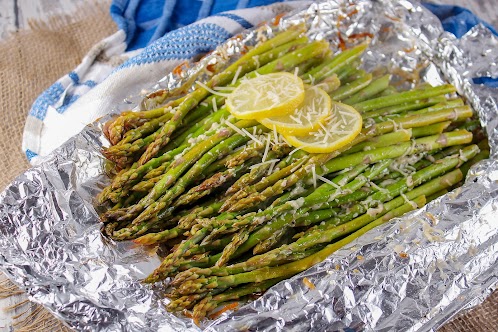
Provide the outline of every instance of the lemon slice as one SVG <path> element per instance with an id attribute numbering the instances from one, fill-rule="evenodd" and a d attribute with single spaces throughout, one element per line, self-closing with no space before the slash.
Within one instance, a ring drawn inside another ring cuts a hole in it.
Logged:
<path id="1" fill-rule="evenodd" d="M 290 73 L 283 72 L 257 76 L 254 78 L 243 81 L 226 99 L 226 105 L 231 114 L 240 119 L 260 119 L 265 117 L 283 115 L 290 113 L 302 103 L 304 99 L 304 84 L 300 78 Z"/>
<path id="2" fill-rule="evenodd" d="M 300 148 L 305 151 L 311 153 L 330 153 L 343 147 L 354 140 L 355 137 L 360 133 L 362 126 L 362 116 L 354 108 L 348 105 L 332 101 L 331 114 L 324 125 L 320 123 L 320 129 L 301 136 L 287 135 L 283 135 L 288 142 L 295 147 Z"/>
<path id="3" fill-rule="evenodd" d="M 305 90 L 305 97 L 303 103 L 291 113 L 285 115 L 260 119 L 260 122 L 265 126 L 271 129 L 275 128 L 278 132 L 284 135 L 305 135 L 320 128 L 320 123 L 324 123 L 326 118 L 330 115 L 331 105 L 331 99 L 325 91 L 317 87 L 310 87 Z"/>

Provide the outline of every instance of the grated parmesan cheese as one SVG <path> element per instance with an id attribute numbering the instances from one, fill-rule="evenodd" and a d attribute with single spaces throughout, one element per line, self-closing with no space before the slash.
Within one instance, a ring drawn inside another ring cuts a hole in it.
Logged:
<path id="1" fill-rule="evenodd" d="M 315 189 L 317 186 L 317 176 L 316 171 L 315 164 L 312 164 L 311 168 L 313 177 L 313 185 Z"/>
<path id="2" fill-rule="evenodd" d="M 226 120 L 225 125 L 229 127 L 236 132 L 241 135 L 247 137 L 247 135 L 239 128 L 235 126 L 235 125 L 228 121 L 227 122 Z"/>
<path id="3" fill-rule="evenodd" d="M 253 135 L 248 132 L 244 127 L 242 130 L 245 135 L 244 136 L 250 137 L 252 140 L 262 145 L 263 143 L 262 141 L 257 138 Z"/>
<path id="4" fill-rule="evenodd" d="M 292 208 L 296 210 L 300 208 L 301 208 L 304 203 L 304 198 L 302 197 L 299 198 L 295 200 L 292 200 L 287 202 Z"/>
<path id="5" fill-rule="evenodd" d="M 196 84 L 203 88 L 207 91 L 214 95 L 217 95 L 223 97 L 227 97 L 231 94 L 224 93 L 221 93 L 212 89 L 205 84 L 198 81 L 197 80 Z"/>
<path id="6" fill-rule="evenodd" d="M 325 183 L 326 183 L 332 186 L 337 189 L 338 189 L 342 188 L 337 184 L 326 178 L 322 176 L 318 175 L 317 178 Z"/>
<path id="7" fill-rule="evenodd" d="M 268 164 L 275 163 L 281 160 L 279 159 L 272 159 L 270 160 L 256 164 L 253 165 L 249 167 L 251 170 L 260 166 Z"/>
<path id="8" fill-rule="evenodd" d="M 235 84 L 238 79 L 239 76 L 241 72 L 242 68 L 243 67 L 239 66 L 238 67 L 233 78 L 231 83 L 232 85 Z"/>
<path id="9" fill-rule="evenodd" d="M 414 202 L 408 199 L 408 198 L 405 194 L 401 193 L 400 196 L 404 199 L 406 203 L 410 204 L 414 209 L 417 209 L 418 207 L 418 205 Z"/>
<path id="10" fill-rule="evenodd" d="M 379 204 L 376 208 L 368 208 L 366 213 L 370 216 L 374 217 L 380 213 L 382 213 L 384 209 L 384 208 L 383 204 Z"/>

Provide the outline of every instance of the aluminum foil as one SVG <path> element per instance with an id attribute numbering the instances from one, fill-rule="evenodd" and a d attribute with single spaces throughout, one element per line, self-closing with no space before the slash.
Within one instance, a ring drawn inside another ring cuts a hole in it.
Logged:
<path id="1" fill-rule="evenodd" d="M 453 83 L 478 112 L 490 138 L 492 157 L 473 167 L 463 187 L 432 202 L 425 207 L 371 231 L 312 268 L 273 287 L 259 299 L 204 326 L 206 331 L 237 331 L 376 330 L 419 331 L 434 330 L 459 311 L 481 302 L 498 283 L 498 162 L 498 111 L 496 90 L 472 84 L 472 78 L 479 76 L 497 76 L 498 39 L 482 26 L 477 26 L 460 40 L 443 31 L 438 20 L 416 2 L 403 1 L 335 0 L 314 4 L 282 20 L 281 28 L 303 20 L 311 25 L 310 37 L 320 39 L 325 38 L 338 47 L 359 42 L 369 36 L 373 38 L 363 65 L 370 70 L 389 70 L 400 84 L 407 85 L 420 81 Z M 102 122 L 89 126 L 44 160 L 42 164 L 29 170 L 17 178 L 0 196 L 0 260 L 2 270 L 17 284 L 28 292 L 32 300 L 42 304 L 71 327 L 83 331 L 200 331 L 189 319 L 172 315 L 163 308 L 167 300 L 161 297 L 161 293 L 140 283 L 160 262 L 157 255 L 128 243 L 116 243 L 101 236 L 99 218 L 92 205 L 93 197 L 109 182 L 104 173 L 104 160 L 99 151 L 106 142 L 100 131 Z M 245 33 L 243 41 L 230 41 L 222 52 L 215 52 L 202 60 L 198 70 L 210 62 L 222 61 L 224 52 L 232 56 L 240 47 L 274 31 L 270 26 Z M 172 75 L 160 82 L 161 87 L 179 87 L 184 81 Z M 314 286 L 302 281 L 306 277 Z"/>

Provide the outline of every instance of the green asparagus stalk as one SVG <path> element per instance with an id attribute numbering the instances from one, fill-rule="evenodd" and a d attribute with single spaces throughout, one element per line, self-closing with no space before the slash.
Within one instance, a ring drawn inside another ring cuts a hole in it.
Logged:
<path id="1" fill-rule="evenodd" d="M 276 278 L 259 283 L 255 283 L 236 288 L 232 290 L 216 295 L 206 297 L 195 306 L 193 312 L 193 317 L 194 321 L 199 321 L 203 319 L 207 314 L 215 309 L 221 304 L 231 300 L 238 300 L 242 297 L 248 295 L 256 293 L 260 293 L 266 291 L 266 290 L 282 280 L 284 278 Z"/>
<path id="2" fill-rule="evenodd" d="M 239 211 L 244 209 L 252 205 L 245 205 L 244 198 L 251 194 L 256 193 L 274 184 L 278 181 L 290 175 L 298 168 L 305 164 L 309 160 L 310 156 L 306 156 L 281 169 L 280 169 L 264 178 L 260 181 L 255 184 L 240 190 L 232 195 L 229 199 L 226 200 L 220 211 Z"/>
<path id="3" fill-rule="evenodd" d="M 430 98 L 412 101 L 382 108 L 362 113 L 362 116 L 367 122 L 369 118 L 375 119 L 376 123 L 380 117 L 385 116 L 393 116 L 397 114 L 401 114 L 405 112 L 423 109 L 424 108 L 433 106 L 446 101 L 445 96 L 438 96 Z M 392 94 L 386 95 L 391 96 Z"/>
<path id="4" fill-rule="evenodd" d="M 372 74 L 366 74 L 365 76 L 357 79 L 350 83 L 345 84 L 329 94 L 333 100 L 340 101 L 347 98 L 352 95 L 368 86 L 372 81 Z"/>
<path id="5" fill-rule="evenodd" d="M 416 139 L 412 142 L 403 142 L 399 144 L 391 146 L 383 147 L 368 151 L 363 151 L 335 158 L 326 163 L 323 168 L 325 169 L 327 173 L 335 172 L 348 167 L 362 163 L 374 163 L 381 160 L 396 158 L 408 154 L 413 154 L 432 150 L 454 145 L 470 143 L 472 139 L 472 134 L 466 131 L 459 130 L 438 135 L 429 136 Z"/>
<path id="6" fill-rule="evenodd" d="M 421 169 L 429 166 L 438 160 L 451 155 L 459 154 L 461 149 L 465 147 L 464 145 L 455 145 L 439 150 L 432 150 L 427 152 L 427 154 L 419 154 L 420 159 L 412 166 L 415 172 Z M 405 172 L 399 169 L 393 169 L 394 171 L 387 174 L 383 176 L 381 180 L 397 179 L 399 178 L 409 176 Z M 402 158 L 399 163 L 403 163 L 407 162 Z"/>
<path id="7" fill-rule="evenodd" d="M 172 299 L 172 300 L 167 306 L 167 310 L 171 312 L 180 312 L 187 309 L 191 309 L 197 302 L 205 298 L 208 294 L 207 291 L 206 293 L 194 294 L 193 294 L 186 296 L 182 296 L 178 298 Z"/>
<path id="8" fill-rule="evenodd" d="M 393 86 L 388 86 L 388 87 L 376 96 L 376 97 L 387 96 L 394 94 L 398 92 L 396 88 Z"/>
<path id="9" fill-rule="evenodd" d="M 355 47 L 340 53 L 332 58 L 331 60 L 325 62 L 321 65 L 316 67 L 310 71 L 304 77 L 310 79 L 312 83 L 321 81 L 322 79 L 326 78 L 339 71 L 343 68 L 348 66 L 361 56 L 362 53 L 364 52 L 368 45 L 367 43 L 363 43 Z"/>
<path id="10" fill-rule="evenodd" d="M 291 200 L 293 200 L 300 197 L 305 197 L 312 193 L 315 189 L 312 185 L 307 185 L 304 181 L 300 181 L 295 185 L 293 189 L 285 193 L 276 199 L 272 202 L 271 207 L 275 207 L 283 204 Z"/>
<path id="11" fill-rule="evenodd" d="M 201 184 L 192 188 L 185 194 L 179 197 L 173 205 L 177 206 L 190 204 L 210 194 L 214 190 L 233 178 L 237 177 L 240 172 L 245 172 L 251 164 L 246 163 L 224 171 L 215 174 L 201 183 Z"/>
<path id="12" fill-rule="evenodd" d="M 239 134 L 228 137 L 225 132 L 224 134 L 215 135 L 211 143 L 212 148 L 200 157 L 198 161 L 186 172 L 184 176 L 180 178 L 181 170 L 184 166 L 180 165 L 172 169 L 154 186 L 153 191 L 159 186 L 164 185 L 158 189 L 161 190 L 162 197 L 157 197 L 155 201 L 148 203 L 146 208 L 133 220 L 133 225 L 137 226 L 141 225 L 140 229 L 133 236 L 138 235 L 147 230 L 147 226 L 142 224 L 164 209 L 168 207 L 174 199 L 184 192 L 187 187 L 204 169 L 221 155 L 227 154 L 237 146 L 247 141 L 248 138 Z M 121 230 L 114 235 L 118 238 L 130 237 L 129 229 Z M 255 124 L 251 121 L 242 121 L 246 125 Z M 170 181 L 170 186 L 167 185 L 167 181 Z M 133 215 L 131 210 L 128 215 Z M 172 183 L 179 178 L 175 184 Z M 173 186 L 168 191 L 168 187 Z M 125 216 L 124 220 L 129 217 Z"/>
<path id="13" fill-rule="evenodd" d="M 370 223 L 372 226 L 360 222 L 354 223 L 350 223 L 347 227 L 343 227 L 342 234 L 348 234 L 354 232 L 343 239 L 329 245 L 317 253 L 298 261 L 275 267 L 264 267 L 252 271 L 235 274 L 222 277 L 214 276 L 192 280 L 188 280 L 176 288 L 177 293 L 184 295 L 199 293 L 204 291 L 205 287 L 208 289 L 224 289 L 245 283 L 258 282 L 281 277 L 285 278 L 305 270 L 319 262 L 323 261 L 326 257 L 340 248 L 354 240 L 372 228 L 388 221 L 392 218 L 413 210 L 415 207 L 409 203 L 405 203 L 402 207 L 395 209 L 386 215 Z M 425 205 L 425 197 L 421 196 L 415 203 L 419 206 Z M 361 227 L 367 227 L 365 230 Z"/>
<path id="14" fill-rule="evenodd" d="M 349 71 L 347 75 L 342 75 L 342 77 L 340 80 L 342 85 L 346 85 L 351 83 L 357 80 L 362 79 L 373 74 L 369 73 L 368 74 L 365 70 L 357 68 L 354 68 L 354 70 L 350 72 Z M 357 62 L 356 65 L 359 66 L 361 62 Z"/>
<path id="15" fill-rule="evenodd" d="M 151 190 L 155 185 L 162 177 L 162 175 L 158 175 L 158 176 L 148 179 L 143 179 L 145 180 L 135 185 L 131 188 L 131 191 L 147 192 Z"/>
<path id="16" fill-rule="evenodd" d="M 318 154 L 311 157 L 304 165 L 293 172 L 288 176 L 282 179 L 280 179 L 272 185 L 266 188 L 261 192 L 251 194 L 247 197 L 239 200 L 236 204 L 226 210 L 231 212 L 238 211 L 254 205 L 281 194 L 288 188 L 294 185 L 302 178 L 311 174 L 313 169 L 321 168 L 332 156 L 329 154 Z"/>
<path id="17" fill-rule="evenodd" d="M 239 178 L 236 182 L 229 187 L 226 192 L 226 195 L 232 195 L 238 192 L 245 187 L 249 186 L 263 177 L 267 173 L 269 169 L 272 165 L 271 163 L 263 163 L 251 168 L 250 172 L 245 174 Z M 268 155 L 268 160 L 273 160 L 278 158 L 279 154 L 275 151 L 271 151 Z"/>
<path id="18" fill-rule="evenodd" d="M 267 50 L 266 51 L 267 45 L 276 45 L 287 40 L 289 36 L 295 36 L 301 29 L 294 29 L 296 30 L 289 33 L 281 34 L 283 35 L 275 40 L 269 41 L 266 45 L 253 49 L 256 53 L 263 52 L 257 59 L 251 59 L 247 62 L 247 54 L 243 57 L 245 60 L 241 59 L 226 69 L 223 73 L 230 73 L 227 75 L 234 75 L 237 71 L 242 75 L 248 71 L 255 68 L 261 64 L 266 64 L 274 58 L 278 58 L 280 54 L 284 54 L 304 44 L 308 40 L 304 37 L 289 41 L 282 45 L 273 49 Z M 221 106 L 224 101 L 224 97 L 217 96 L 213 96 L 208 99 L 206 105 L 198 105 L 196 113 L 206 114 L 213 108 L 213 104 L 217 104 L 217 106 Z M 188 129 L 176 140 L 177 143 L 171 146 L 175 147 L 179 146 L 178 142 L 182 142 L 191 134 L 204 124 L 199 125 L 195 125 Z M 150 139 L 142 144 L 141 143 L 140 149 L 150 143 Z M 195 118 L 189 119 L 189 115 L 186 115 L 185 122 L 188 123 Z M 151 138 L 155 139 L 159 135 L 155 132 Z M 215 77 L 210 82 L 214 84 L 216 79 Z M 181 99 L 182 103 L 186 98 L 185 97 Z M 181 104 L 175 104 L 175 106 L 179 106 Z M 229 115 L 226 111 L 224 115 Z M 239 66 L 242 70 L 238 70 Z M 223 78 L 227 81 L 227 77 Z M 137 149 L 134 146 L 134 151 Z"/>
<path id="19" fill-rule="evenodd" d="M 164 126 L 158 134 L 153 143 L 150 144 L 140 158 L 139 163 L 143 164 L 156 155 L 159 150 L 168 143 L 172 134 L 180 122 L 190 110 L 194 107 L 204 98 L 209 94 L 209 91 L 202 87 L 199 87 L 186 98 L 184 102 L 178 106 L 175 113 L 170 121 Z M 269 63 L 246 76 L 248 78 L 256 77 L 256 75 L 271 73 L 281 68 L 283 70 L 294 68 L 298 64 L 317 56 L 322 56 L 328 50 L 328 44 L 325 42 L 313 42 L 308 45 L 293 52 L 286 54 L 279 59 Z M 210 88 L 216 85 L 226 85 L 236 73 L 232 73 L 227 69 L 211 79 L 206 85 Z M 246 66 L 249 61 L 259 62 L 253 58 L 248 58 L 246 62 L 241 67 Z M 254 68 L 258 64 L 254 63 L 254 66 L 242 71 L 247 72 Z"/>
<path id="20" fill-rule="evenodd" d="M 430 196 L 454 185 L 460 181 L 463 176 L 460 170 L 457 169 L 447 174 L 432 180 L 406 193 L 406 200 L 415 200 L 418 196 L 426 194 Z M 202 275 L 209 276 L 213 275 L 224 276 L 234 273 L 240 273 L 245 272 L 246 267 L 241 263 L 230 266 L 215 268 L 203 268 L 205 269 L 194 268 L 178 274 L 172 284 L 176 286 L 181 284 L 183 281 L 195 279 Z M 396 208 L 405 203 L 405 198 L 401 197 L 398 197 L 383 205 L 383 211 L 384 211 Z M 371 219 L 367 215 L 359 217 L 358 222 L 367 222 Z M 318 234 L 328 227 L 324 227 L 320 226 L 318 230 Z M 211 261 L 215 260 L 220 255 L 215 255 Z M 388 219 L 387 217 L 383 217 L 384 221 Z M 209 266 L 211 264 L 202 264 L 205 266 Z M 256 244 L 259 239 L 254 239 Z M 267 232 L 272 232 L 272 230 L 267 230 Z M 388 214 L 389 218 L 393 216 Z M 406 203 L 411 205 L 413 203 Z M 264 227 L 269 227 L 270 225 Z"/>
<path id="21" fill-rule="evenodd" d="M 229 226 L 235 229 L 250 226 L 247 228 L 242 228 L 238 235 L 234 239 L 231 245 L 226 247 L 217 263 L 220 266 L 227 262 L 240 248 L 248 238 L 251 231 L 260 224 L 268 220 L 269 218 L 274 217 L 292 209 L 296 209 L 296 202 L 288 202 L 285 205 L 263 211 L 250 217 L 232 222 Z M 347 184 L 341 189 L 334 186 L 328 183 L 324 184 L 308 197 L 304 198 L 300 204 L 307 208 L 298 210 L 294 214 L 295 217 L 305 215 L 309 209 L 308 206 L 317 204 L 315 201 L 331 200 L 342 195 L 346 192 L 350 192 L 361 188 L 369 179 L 374 177 L 387 168 L 391 161 L 385 161 L 368 170 L 363 176 L 357 176 L 354 180 Z M 357 175 L 364 167 L 360 166 L 335 178 L 332 183 L 343 183 L 349 180 L 353 176 Z M 214 234 L 220 230 L 215 230 Z"/>
<path id="22" fill-rule="evenodd" d="M 180 100 L 176 100 L 171 102 L 164 106 L 150 110 L 145 111 L 135 112 L 128 111 L 121 114 L 117 118 L 112 120 L 105 124 L 104 132 L 107 133 L 106 135 L 112 145 L 118 144 L 122 139 L 124 134 L 128 128 L 139 127 L 144 120 L 152 120 L 160 117 L 164 115 L 169 112 L 170 108 L 175 106 Z"/>
<path id="23" fill-rule="evenodd" d="M 184 232 L 184 230 L 178 227 L 174 227 L 174 228 L 162 231 L 158 233 L 150 233 L 142 236 L 134 240 L 133 241 L 138 244 L 146 245 L 150 245 L 162 243 L 177 237 Z"/>
<path id="24" fill-rule="evenodd" d="M 412 135 L 415 139 L 416 138 L 433 135 L 440 134 L 448 128 L 451 123 L 450 121 L 445 121 L 443 122 L 437 123 L 430 125 L 422 127 L 414 128 L 412 130 Z"/>
<path id="25" fill-rule="evenodd" d="M 276 231 L 269 237 L 263 241 L 257 244 L 253 249 L 253 254 L 256 255 L 264 253 L 270 250 L 280 246 L 284 241 L 289 242 L 285 240 L 290 240 L 295 232 L 293 230 L 291 227 L 285 227 Z"/>
<path id="26" fill-rule="evenodd" d="M 324 164 L 317 163 L 320 167 L 314 171 L 320 176 L 362 163 L 374 163 L 378 161 L 399 157 L 405 154 L 413 154 L 453 145 L 468 143 L 472 140 L 472 134 L 465 131 L 456 131 L 448 133 L 421 138 L 414 141 L 414 143 L 410 142 L 403 143 L 393 146 L 383 147 L 368 151 L 364 151 L 342 156 L 326 161 L 331 156 L 323 156 Z M 246 207 L 266 200 L 276 195 L 282 194 L 283 190 L 293 185 L 301 178 L 307 175 L 306 168 L 305 166 L 288 177 L 279 181 L 272 186 L 265 189 L 264 192 L 253 194 L 241 200 L 227 211 L 236 211 L 242 207 Z"/>
<path id="27" fill-rule="evenodd" d="M 261 255 L 254 256 L 246 261 L 232 266 L 230 272 L 239 271 L 234 273 L 239 273 L 245 271 L 250 271 L 267 265 L 271 265 L 273 261 L 281 261 L 289 252 L 305 250 L 323 243 L 329 243 L 336 239 L 353 232 L 384 215 L 385 213 L 390 212 L 394 215 L 391 217 L 398 216 L 416 208 L 409 202 L 405 204 L 401 203 L 402 209 L 398 210 L 400 205 L 398 203 L 399 201 L 403 202 L 403 197 L 394 204 L 382 206 L 382 210 L 377 213 L 367 213 L 346 223 L 336 227 L 321 231 L 316 231 L 309 234 L 288 245 L 285 245 Z M 417 202 L 417 198 L 411 201 L 419 206 L 425 205 L 425 200 L 424 196 L 420 196 Z"/>
<path id="28" fill-rule="evenodd" d="M 172 271 L 176 271 L 175 267 L 171 265 L 173 261 L 164 261 L 160 268 L 155 271 L 154 274 L 148 277 L 146 282 L 155 282 L 164 279 Z M 347 183 L 352 178 L 358 175 L 367 166 L 359 166 L 350 171 L 340 175 L 333 180 L 337 184 Z M 256 236 L 248 239 L 246 242 L 252 241 L 253 244 L 249 246 L 245 243 L 232 254 L 237 256 L 251 248 L 255 245 L 254 241 L 259 241 L 261 237 Z M 388 166 L 389 162 L 385 162 L 381 167 L 377 167 L 371 170 L 367 176 L 369 177 L 373 177 L 377 175 Z M 258 217 L 261 223 L 265 220 L 261 218 L 270 215 L 278 215 L 278 213 L 274 211 L 266 211 L 263 213 L 257 214 L 252 217 Z M 355 185 L 345 186 L 344 190 L 348 190 L 361 187 L 361 183 L 356 183 Z M 218 262 L 223 254 L 211 256 L 211 262 Z M 284 208 L 279 210 L 290 211 L 294 206 L 293 204 L 289 204 Z M 232 247 L 230 247 L 225 255 L 231 256 Z M 250 219 L 245 222 L 245 224 L 251 223 L 255 219 Z M 203 228 L 204 232 L 208 232 L 209 228 Z M 323 185 L 322 190 L 325 190 L 327 187 Z M 237 222 L 244 224 L 243 220 Z M 234 240 L 238 242 L 238 239 Z"/>
<path id="29" fill-rule="evenodd" d="M 219 201 L 212 202 L 207 206 L 199 206 L 195 208 L 192 212 L 185 216 L 181 218 L 178 224 L 179 227 L 186 230 L 192 228 L 197 219 L 209 217 L 218 212 L 220 207 L 222 206 L 223 202 L 222 200 L 217 200 Z"/>
<path id="30" fill-rule="evenodd" d="M 418 185 L 456 166 L 460 163 L 460 156 L 456 156 L 452 158 L 448 158 L 437 164 L 432 165 L 416 173 L 410 177 L 410 181 L 406 180 L 402 180 L 392 185 L 387 187 L 385 191 L 378 192 L 372 196 L 372 201 L 382 201 L 387 199 L 390 197 L 398 195 L 406 191 L 409 187 Z M 310 205 L 317 205 L 325 203 L 335 198 L 335 195 L 322 194 L 322 191 L 317 190 L 305 199 L 303 203 L 305 206 Z M 477 146 L 470 146 L 464 150 L 461 158 L 470 158 L 477 153 Z M 360 186 L 365 183 L 362 179 L 358 179 Z M 348 189 L 346 185 L 344 189 Z"/>
<path id="31" fill-rule="evenodd" d="M 482 150 L 470 159 L 467 158 L 467 161 L 460 166 L 460 169 L 465 177 L 466 177 L 468 172 L 472 166 L 481 161 L 489 158 L 490 154 L 490 150 L 488 149 L 484 149 L 486 150 Z"/>
<path id="32" fill-rule="evenodd" d="M 242 164 L 249 159 L 254 158 L 261 157 L 264 149 L 265 148 L 264 144 L 260 144 L 259 142 L 255 142 L 247 146 L 242 150 L 238 153 L 230 155 L 221 160 L 220 159 L 220 164 L 228 168 L 233 168 Z M 208 168 L 208 173 L 213 171 Z"/>
<path id="33" fill-rule="evenodd" d="M 369 198 L 362 203 L 357 204 L 350 209 L 356 210 L 356 213 L 363 213 L 373 204 L 380 204 L 397 196 L 405 194 L 408 200 L 420 194 L 420 190 L 426 190 L 422 193 L 429 195 L 434 193 L 431 188 L 422 186 L 422 189 L 409 190 L 414 187 L 418 187 L 422 184 L 455 168 L 462 162 L 462 159 L 471 158 L 477 154 L 478 150 L 477 146 L 473 145 L 467 147 L 463 150 L 461 155 L 450 156 L 440 160 L 435 164 L 431 164 L 411 175 L 383 188 L 369 196 Z M 317 227 L 318 230 L 323 230 L 336 225 L 344 221 L 344 218 L 333 218 Z"/>
<path id="34" fill-rule="evenodd" d="M 412 131 L 418 129 L 416 128 L 412 129 L 402 129 L 389 133 L 380 136 L 376 136 L 366 140 L 364 142 L 357 144 L 342 154 L 349 154 L 358 152 L 363 151 L 367 151 L 376 148 L 388 146 L 400 143 L 409 141 L 412 137 Z M 427 134 L 422 136 L 428 136 Z"/>
<path id="35" fill-rule="evenodd" d="M 222 128 L 220 131 L 195 146 L 186 153 L 180 158 L 176 159 L 172 164 L 170 168 L 164 175 L 162 179 L 158 182 L 156 184 L 149 194 L 145 197 L 137 204 L 130 208 L 122 210 L 108 211 L 107 217 L 112 219 L 129 220 L 135 217 L 147 207 L 161 197 L 168 188 L 173 185 L 180 175 L 201 158 L 201 156 L 215 146 L 220 142 L 229 137 L 234 133 L 233 129 L 227 128 Z M 256 121 L 244 120 L 234 124 L 242 128 L 257 125 Z"/>
<path id="36" fill-rule="evenodd" d="M 342 100 L 342 102 L 349 105 L 353 105 L 366 100 L 380 93 L 385 90 L 388 86 L 391 75 L 387 74 L 374 80 L 366 87 L 357 92 L 351 96 L 347 98 Z"/>
<path id="37" fill-rule="evenodd" d="M 163 115 L 159 117 L 146 122 L 138 128 L 133 129 L 126 132 L 123 137 L 118 143 L 114 143 L 114 145 L 119 144 L 123 144 L 128 143 L 134 141 L 151 133 L 155 131 L 163 124 L 169 120 L 173 116 L 169 111 Z"/>
<path id="38" fill-rule="evenodd" d="M 455 87 L 451 85 L 447 84 L 443 85 L 434 87 L 427 89 L 406 91 L 390 96 L 380 97 L 355 104 L 355 108 L 359 111 L 366 112 L 386 107 L 413 101 L 432 97 L 446 94 L 455 92 Z"/>
<path id="39" fill-rule="evenodd" d="M 359 77 L 363 71 L 364 70 L 359 70 L 358 67 L 361 63 L 362 62 L 357 59 L 354 61 L 349 65 L 342 68 L 338 70 L 337 71 L 336 73 L 339 79 L 342 83 L 346 83 Z"/>
<path id="40" fill-rule="evenodd" d="M 181 153 L 185 150 L 186 146 L 183 146 L 168 152 L 159 157 L 153 159 L 144 165 L 140 166 L 134 165 L 128 170 L 118 174 L 111 184 L 102 191 L 97 198 L 97 201 L 101 204 L 105 202 L 113 191 L 122 190 L 126 187 L 130 187 L 139 182 L 146 174 L 152 170 L 157 168 L 164 164 L 169 162 L 177 155 Z"/>

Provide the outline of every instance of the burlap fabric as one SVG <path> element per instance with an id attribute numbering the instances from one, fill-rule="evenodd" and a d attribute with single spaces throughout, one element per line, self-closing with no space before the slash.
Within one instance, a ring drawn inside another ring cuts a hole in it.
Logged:
<path id="1" fill-rule="evenodd" d="M 74 68 L 90 48 L 97 42 L 116 31 L 116 27 L 108 15 L 109 4 L 102 1 L 98 3 L 86 3 L 70 17 L 62 16 L 54 17 L 47 22 L 32 22 L 29 30 L 17 32 L 0 44 L 0 68 L 1 104 L 3 120 L 0 124 L 0 184 L 1 190 L 16 176 L 29 167 L 28 163 L 21 149 L 22 133 L 27 112 L 36 97 L 60 77 Z M 15 296 L 15 305 L 7 309 L 14 311 L 14 328 L 18 331 L 63 331 L 68 330 L 65 326 L 43 308 L 26 300 L 26 296 L 7 280 L 0 281 L 0 298 Z M 498 292 L 495 292 L 481 305 L 456 317 L 439 330 L 444 332 L 457 331 L 498 331 Z"/>
<path id="2" fill-rule="evenodd" d="M 5 41 L 0 43 L 0 83 L 1 89 L 0 96 L 3 121 L 0 122 L 0 149 L 2 158 L 0 158 L 0 186 L 2 190 L 16 176 L 30 166 L 21 150 L 22 134 L 27 113 L 36 97 L 58 79 L 69 72 L 80 63 L 82 58 L 94 44 L 115 32 L 117 27 L 108 14 L 109 5 L 106 1 L 92 2 L 83 3 L 81 8 L 76 11 L 74 16 L 56 16 L 45 22 L 34 21 L 30 23 L 30 29 L 17 32 Z"/>
<path id="3" fill-rule="evenodd" d="M 108 14 L 110 1 L 86 1 L 70 16 L 56 16 L 45 22 L 30 21 L 30 29 L 17 32 L 0 44 L 0 93 L 2 121 L 0 121 L 0 191 L 17 176 L 29 167 L 27 160 L 21 149 L 22 135 L 27 114 L 36 97 L 58 79 L 76 67 L 91 47 L 104 38 L 114 33 L 118 29 Z M 32 304 L 8 281 L 1 281 L 0 286 L 0 298 L 15 295 L 14 306 L 8 309 L 12 311 L 15 331 L 64 331 L 68 329 L 41 306 Z"/>

